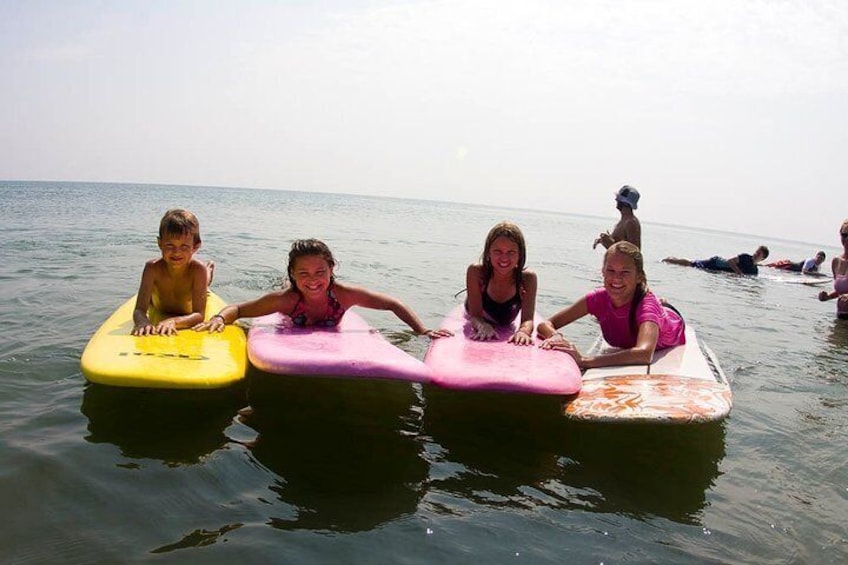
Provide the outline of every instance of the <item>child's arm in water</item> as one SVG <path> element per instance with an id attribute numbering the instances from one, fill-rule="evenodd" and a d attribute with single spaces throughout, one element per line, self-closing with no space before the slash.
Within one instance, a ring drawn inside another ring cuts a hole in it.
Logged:
<path id="1" fill-rule="evenodd" d="M 467 309 L 474 332 L 471 337 L 476 340 L 483 340 L 494 339 L 496 336 L 496 332 L 492 324 L 485 317 L 482 305 L 482 267 L 479 265 L 470 265 L 467 269 L 466 276 Z"/>
<path id="2" fill-rule="evenodd" d="M 366 308 L 381 310 L 390 310 L 401 320 L 419 335 L 426 335 L 432 338 L 446 337 L 454 334 L 450 330 L 444 329 L 431 330 L 427 328 L 413 310 L 399 300 L 391 296 L 375 292 L 359 287 L 350 286 L 335 282 L 336 294 L 339 300 L 346 308 L 356 305 Z"/>

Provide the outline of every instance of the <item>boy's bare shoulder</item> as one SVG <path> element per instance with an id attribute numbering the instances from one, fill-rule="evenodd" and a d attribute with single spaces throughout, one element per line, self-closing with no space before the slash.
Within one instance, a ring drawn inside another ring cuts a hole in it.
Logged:
<path id="1" fill-rule="evenodd" d="M 192 258 L 189 265 L 189 270 L 192 274 L 201 273 L 205 275 L 208 269 L 207 263 L 200 260 L 196 258 Z"/>
<path id="2" fill-rule="evenodd" d="M 165 261 L 160 257 L 151 259 L 145 262 L 144 270 L 151 273 L 155 275 L 165 272 L 166 268 Z"/>

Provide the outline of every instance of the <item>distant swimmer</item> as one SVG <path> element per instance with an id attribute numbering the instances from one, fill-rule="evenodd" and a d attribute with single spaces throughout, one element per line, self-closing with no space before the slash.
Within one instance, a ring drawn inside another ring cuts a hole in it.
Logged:
<path id="1" fill-rule="evenodd" d="M 837 316 L 841 319 L 848 319 L 848 219 L 842 223 L 840 230 L 840 237 L 843 248 L 843 252 L 841 256 L 835 257 L 832 261 L 833 282 L 834 290 L 830 292 L 826 291 L 821 291 L 818 296 L 819 300 L 825 301 L 837 298 Z"/>
<path id="2" fill-rule="evenodd" d="M 592 245 L 594 250 L 599 244 L 608 249 L 613 244 L 620 241 L 628 241 L 641 249 L 641 228 L 639 220 L 634 214 L 641 194 L 633 187 L 625 185 L 615 194 L 616 208 L 620 211 L 621 218 L 611 232 L 601 232 Z"/>
<path id="3" fill-rule="evenodd" d="M 796 262 L 786 259 L 766 264 L 763 266 L 795 272 L 799 272 L 804 275 L 819 276 L 826 276 L 826 274 L 819 272 L 819 267 L 824 262 L 826 255 L 824 251 L 818 251 L 815 256 L 806 260 Z"/>
<path id="4" fill-rule="evenodd" d="M 758 269 L 757 265 L 767 258 L 769 254 L 769 250 L 766 246 L 762 245 L 755 250 L 753 255 L 743 253 L 728 259 L 718 256 L 714 256 L 708 259 L 700 260 L 691 260 L 682 258 L 668 257 L 662 260 L 663 262 L 709 270 L 731 272 L 738 274 L 753 275 L 758 275 Z"/>

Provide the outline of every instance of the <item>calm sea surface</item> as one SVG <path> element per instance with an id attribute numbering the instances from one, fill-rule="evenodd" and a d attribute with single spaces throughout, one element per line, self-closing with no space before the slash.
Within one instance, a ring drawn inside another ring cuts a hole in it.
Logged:
<path id="1" fill-rule="evenodd" d="M 654 292 L 672 300 L 717 354 L 734 387 L 734 409 L 729 419 L 717 425 L 672 428 L 574 425 L 561 418 L 557 398 L 458 393 L 400 383 L 272 376 L 251 369 L 245 386 L 217 392 L 154 392 L 87 385 L 79 370 L 79 357 L 89 337 L 119 304 L 136 291 L 144 260 L 155 256 L 158 221 L 167 208 L 186 207 L 198 214 L 204 239 L 200 257 L 217 261 L 214 289 L 228 301 L 241 301 L 279 287 L 292 239 L 320 237 L 335 251 L 340 279 L 401 297 L 432 327 L 457 302 L 467 264 L 478 258 L 486 232 L 495 222 L 509 218 L 523 227 L 528 243 L 528 265 L 540 275 L 539 312 L 549 315 L 600 283 L 601 252 L 590 249 L 593 238 L 615 220 L 429 202 L 276 191 L 137 185 L 0 182 L 0 503 L 6 515 L 0 530 L 0 561 L 15 563 L 149 562 L 572 563 L 844 563 L 848 558 L 848 432 L 848 324 L 835 320 L 833 303 L 818 303 L 817 289 L 769 277 L 740 278 L 662 264 L 662 256 L 732 255 L 767 243 L 775 258 L 803 259 L 816 251 L 812 245 L 655 225 L 643 225 L 647 273 Z M 423 359 L 428 339 L 412 336 L 392 315 L 364 310 L 363 315 L 399 347 Z M 586 319 L 566 332 L 587 347 L 598 329 Z"/>

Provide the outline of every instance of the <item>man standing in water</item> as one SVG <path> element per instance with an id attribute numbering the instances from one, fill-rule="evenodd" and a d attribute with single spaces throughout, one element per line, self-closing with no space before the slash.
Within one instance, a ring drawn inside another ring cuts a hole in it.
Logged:
<path id="1" fill-rule="evenodd" d="M 641 249 L 641 228 L 639 220 L 634 214 L 640 195 L 638 191 L 629 185 L 625 185 L 615 194 L 616 206 L 622 216 L 611 232 L 601 232 L 593 244 L 593 250 L 600 244 L 606 249 L 618 241 L 628 241 Z"/>

